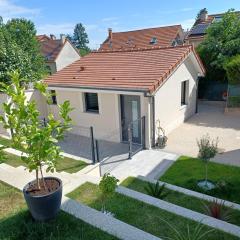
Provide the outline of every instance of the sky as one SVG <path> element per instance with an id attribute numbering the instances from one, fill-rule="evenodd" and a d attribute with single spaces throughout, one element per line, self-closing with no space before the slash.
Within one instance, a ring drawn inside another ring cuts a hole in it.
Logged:
<path id="1" fill-rule="evenodd" d="M 145 28 L 181 24 L 184 29 L 190 29 L 199 10 L 206 7 L 209 14 L 226 12 L 230 7 L 240 11 L 240 0 L 200 0 L 196 1 L 184 0 L 167 0 L 106 0 L 0 0 L 0 16 L 2 16 L 5 22 L 11 18 L 22 17 L 32 20 L 35 24 L 38 34 L 54 34 L 58 37 L 61 34 L 72 34 L 76 23 L 82 23 L 85 27 L 89 37 L 89 47 L 96 49 L 107 38 L 107 29 L 112 28 L 113 32 L 126 31 Z"/>

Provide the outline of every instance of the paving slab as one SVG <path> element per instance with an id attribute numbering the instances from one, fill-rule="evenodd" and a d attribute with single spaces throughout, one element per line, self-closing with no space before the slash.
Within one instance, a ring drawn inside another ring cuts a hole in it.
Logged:
<path id="1" fill-rule="evenodd" d="M 199 101 L 199 112 L 182 124 L 168 135 L 168 140 L 167 145 L 164 150 L 175 153 L 181 155 L 185 155 L 195 157 L 198 155 L 197 139 L 208 133 L 210 137 L 219 139 L 219 147 L 222 153 L 217 155 L 213 160 L 215 162 L 233 165 L 240 166 L 240 117 L 235 115 L 224 114 L 225 102 L 217 102 Z"/>

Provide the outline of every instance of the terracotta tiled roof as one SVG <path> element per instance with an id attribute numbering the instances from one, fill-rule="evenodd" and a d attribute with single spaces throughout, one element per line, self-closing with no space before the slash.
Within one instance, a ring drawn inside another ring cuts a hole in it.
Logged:
<path id="1" fill-rule="evenodd" d="M 160 86 L 180 63 L 187 57 L 190 52 L 194 53 L 204 73 L 204 69 L 192 46 L 180 46 L 178 47 L 171 47 L 135 50 L 126 50 L 103 52 L 93 52 L 70 65 L 44 80 L 49 86 L 68 87 L 76 87 L 91 88 L 106 89 L 129 90 L 152 92 Z"/>
<path id="2" fill-rule="evenodd" d="M 170 26 L 154 28 L 145 29 L 132 31 L 122 32 L 113 32 L 112 35 L 112 40 L 108 37 L 103 43 L 100 48 L 100 50 L 117 50 L 135 48 L 142 48 L 155 46 L 156 47 L 162 47 L 171 46 L 172 43 L 178 35 L 182 38 L 183 38 L 183 31 L 181 25 L 173 25 L 175 26 Z M 149 43 L 152 39 L 152 38 L 156 38 L 156 43 L 154 44 Z"/>
<path id="3" fill-rule="evenodd" d="M 64 44 L 61 39 L 55 40 L 49 39 L 47 40 L 43 40 L 39 42 L 40 44 L 40 49 L 43 56 L 45 57 L 46 61 L 55 61 L 56 58 L 62 49 L 62 48 Z"/>
<path id="4" fill-rule="evenodd" d="M 44 41 L 52 39 L 46 35 L 37 35 L 36 37 L 39 42 Z"/>

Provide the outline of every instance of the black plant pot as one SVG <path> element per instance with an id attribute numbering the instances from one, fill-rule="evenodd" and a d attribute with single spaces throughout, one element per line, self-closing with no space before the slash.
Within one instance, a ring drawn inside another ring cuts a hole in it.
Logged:
<path id="1" fill-rule="evenodd" d="M 27 205 L 32 216 L 35 220 L 40 221 L 46 221 L 55 218 L 60 209 L 62 196 L 62 182 L 60 179 L 53 177 L 44 177 L 45 180 L 49 179 L 53 179 L 59 182 L 59 188 L 53 192 L 50 193 L 45 195 L 39 196 L 32 196 L 27 192 L 28 188 L 35 180 L 29 183 L 23 188 L 23 192 Z"/>

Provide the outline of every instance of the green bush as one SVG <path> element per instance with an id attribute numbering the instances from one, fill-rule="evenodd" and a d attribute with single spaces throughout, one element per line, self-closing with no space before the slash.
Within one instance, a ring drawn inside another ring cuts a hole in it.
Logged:
<path id="1" fill-rule="evenodd" d="M 235 55 L 237 56 L 232 57 L 225 65 L 224 67 L 226 71 L 229 83 L 229 84 L 234 85 L 240 84 L 240 55 Z"/>

